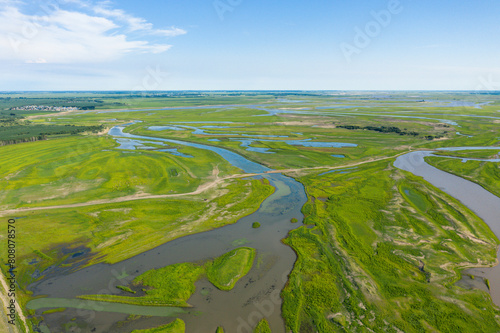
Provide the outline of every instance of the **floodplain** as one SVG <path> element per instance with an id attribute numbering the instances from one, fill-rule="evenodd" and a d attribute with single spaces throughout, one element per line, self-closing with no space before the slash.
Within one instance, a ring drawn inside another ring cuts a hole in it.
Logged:
<path id="1" fill-rule="evenodd" d="M 30 331 L 63 332 L 77 328 L 84 332 L 237 332 L 302 332 L 383 331 L 496 332 L 500 329 L 500 307 L 489 280 L 478 275 L 475 284 L 462 282 L 475 277 L 473 269 L 495 266 L 500 235 L 476 212 L 428 181 L 394 165 L 396 158 L 414 151 L 432 152 L 424 160 L 433 166 L 476 183 L 496 196 L 500 196 L 499 146 L 500 98 L 495 92 L 277 92 L 185 92 L 133 96 L 122 92 L 4 94 L 0 100 L 1 136 L 26 126 L 33 140 L 0 146 L 0 203 L 2 219 L 16 219 L 19 297 Z M 22 104 L 67 105 L 68 100 L 85 109 L 60 112 L 33 112 L 9 110 Z M 157 314 L 147 316 L 140 306 L 158 306 Z M 58 131 L 57 127 L 80 126 L 82 131 L 71 132 Z M 45 136 L 35 132 L 46 125 L 51 127 Z M 251 228 L 257 220 L 261 227 Z M 5 258 L 5 246 L 0 253 Z"/>

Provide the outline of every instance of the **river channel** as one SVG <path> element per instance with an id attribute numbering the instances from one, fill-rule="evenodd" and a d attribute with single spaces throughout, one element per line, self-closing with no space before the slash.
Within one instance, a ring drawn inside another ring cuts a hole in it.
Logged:
<path id="1" fill-rule="evenodd" d="M 146 328 L 167 323 L 175 318 L 182 318 L 186 324 L 186 332 L 214 332 L 218 326 L 223 326 L 227 332 L 251 332 L 261 318 L 267 318 L 273 332 L 285 333 L 285 326 L 282 318 L 280 294 L 297 257 L 292 249 L 281 242 L 289 231 L 302 224 L 289 222 L 294 217 L 300 221 L 304 218 L 300 211 L 307 199 L 303 186 L 292 178 L 279 174 L 264 174 L 265 178 L 276 188 L 275 192 L 265 200 L 256 212 L 241 219 L 237 223 L 214 230 L 180 238 L 129 259 L 116 264 L 97 264 L 69 274 L 48 274 L 46 278 L 30 286 L 35 296 L 47 296 L 30 302 L 27 306 L 40 312 L 52 308 L 64 307 L 67 311 L 43 315 L 46 321 L 40 326 L 47 332 L 129 332 L 135 329 Z M 112 303 L 95 302 L 77 299 L 79 295 L 103 293 L 121 294 L 116 285 L 125 285 L 138 275 L 152 269 L 183 262 L 198 262 L 219 256 L 242 244 L 257 249 L 257 257 L 253 269 L 230 291 L 220 291 L 206 280 L 197 281 L 196 293 L 187 301 L 194 307 L 188 308 L 155 307 L 151 308 Z M 144 139 L 184 145 L 213 151 L 246 173 L 264 173 L 270 169 L 225 149 L 194 143 L 135 135 L 123 132 L 124 127 L 117 126 L 108 131 L 111 136 L 135 139 Z M 153 317 L 125 321 L 129 315 L 147 315 Z M 262 226 L 253 230 L 251 223 L 258 220 Z"/>
<path id="2" fill-rule="evenodd" d="M 43 315 L 46 321 L 39 327 L 45 332 L 125 332 L 164 324 L 175 318 L 182 318 L 186 324 L 186 332 L 214 332 L 218 326 L 223 326 L 227 332 L 249 333 L 261 318 L 267 318 L 274 333 L 285 333 L 285 326 L 281 314 L 281 303 L 280 294 L 296 259 L 295 253 L 281 242 L 288 232 L 301 224 L 290 224 L 290 219 L 294 217 L 301 221 L 303 217 L 300 211 L 307 199 L 302 184 L 289 177 L 279 174 L 264 175 L 276 189 L 275 193 L 265 200 L 257 211 L 234 224 L 210 231 L 184 237 L 172 241 L 117 264 L 98 264 L 67 274 L 50 273 L 42 280 L 30 286 L 34 296 L 47 296 L 30 302 L 28 306 L 39 314 L 46 309 L 64 307 L 66 311 Z M 152 308 L 112 303 L 104 303 L 80 300 L 75 297 L 86 294 L 109 293 L 120 294 L 115 285 L 126 285 L 136 276 L 152 269 L 183 262 L 198 262 L 219 256 L 242 244 L 255 248 L 259 259 L 247 276 L 241 279 L 232 291 L 220 291 L 206 280 L 198 280 L 195 294 L 187 301 L 194 306 L 189 308 L 156 307 Z M 495 234 L 500 238 L 500 199 L 476 184 L 433 167 L 423 160 L 433 152 L 417 151 L 398 157 L 394 164 L 398 168 L 412 172 L 459 200 L 487 223 Z M 213 151 L 246 173 L 265 173 L 269 169 L 226 149 L 194 143 L 125 133 L 122 126 L 115 126 L 108 133 L 114 137 L 158 141 L 183 145 Z M 490 280 L 492 300 L 500 305 L 500 275 L 497 268 L 481 269 L 474 274 L 482 274 Z M 258 220 L 262 226 L 258 229 L 251 229 L 251 223 Z M 142 315 L 138 320 L 127 320 L 128 315 Z"/>
<path id="3" fill-rule="evenodd" d="M 473 182 L 438 169 L 425 162 L 424 157 L 432 155 L 433 151 L 416 151 L 401 156 L 396 159 L 394 166 L 422 177 L 427 181 L 458 200 L 470 209 L 487 224 L 495 235 L 500 239 L 500 198 L 489 192 L 479 185 Z M 464 272 L 464 277 L 458 284 L 465 287 L 473 287 L 489 291 L 493 301 L 498 306 L 500 306 L 500 264 L 494 267 L 469 269 Z M 438 149 L 447 151 L 462 150 L 496 149 L 499 147 L 459 147 L 457 148 L 444 148 Z M 471 279 L 465 276 L 465 274 L 470 274 L 489 279 L 490 291 L 486 286 L 483 279 Z M 496 256 L 498 258 L 500 254 L 500 250 Z M 494 162 L 497 160 L 490 160 Z"/>

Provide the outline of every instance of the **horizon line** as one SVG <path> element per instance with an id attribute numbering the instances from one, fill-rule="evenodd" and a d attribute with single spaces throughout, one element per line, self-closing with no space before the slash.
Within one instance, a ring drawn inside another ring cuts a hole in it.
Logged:
<path id="1" fill-rule="evenodd" d="M 178 92 L 464 92 L 487 93 L 500 93 L 500 90 L 484 90 L 462 89 L 261 89 L 263 90 L 255 89 L 219 89 L 215 90 L 199 89 L 180 89 L 178 90 L 101 90 L 11 90 L 13 91 L 6 90 L 0 91 L 0 94 L 19 93 L 81 93 L 85 92 L 118 93 L 155 93 Z"/>

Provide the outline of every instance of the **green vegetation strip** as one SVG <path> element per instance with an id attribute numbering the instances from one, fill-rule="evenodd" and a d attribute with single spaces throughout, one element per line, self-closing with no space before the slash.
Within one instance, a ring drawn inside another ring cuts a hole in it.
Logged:
<path id="1" fill-rule="evenodd" d="M 312 228 L 303 227 L 293 230 L 285 241 L 296 251 L 298 258 L 283 293 L 283 312 L 288 332 L 347 332 L 370 330 L 416 332 L 432 331 L 447 332 L 498 332 L 500 312 L 486 292 L 478 290 L 466 290 L 454 285 L 461 277 L 460 271 L 467 267 L 494 264 L 498 241 L 486 224 L 459 202 L 417 177 L 393 168 L 391 162 L 377 162 L 361 166 L 348 174 L 332 173 L 321 176 L 316 172 L 300 178 L 305 185 L 309 199 L 303 210 L 305 217 L 304 223 Z"/>
<path id="2" fill-rule="evenodd" d="M 487 162 L 483 161 L 476 161 L 472 160 L 464 162 L 458 159 L 453 159 L 441 157 L 431 156 L 425 158 L 425 161 L 431 165 L 441 170 L 448 172 L 476 183 L 480 185 L 495 195 L 500 197 L 500 174 L 499 169 L 500 163 Z M 478 157 L 481 158 L 487 158 L 492 157 L 491 155 Z"/>
<path id="3" fill-rule="evenodd" d="M 255 249 L 247 247 L 243 247 L 231 251 L 217 258 L 211 263 L 208 264 L 207 269 L 207 276 L 210 282 L 215 285 L 218 289 L 225 290 L 231 290 L 239 279 L 246 275 L 250 270 L 253 264 L 256 252 Z"/>
<path id="4" fill-rule="evenodd" d="M 254 333 L 271 333 L 271 329 L 270 329 L 268 321 L 266 319 L 262 319 L 258 324 L 254 330 Z"/>
<path id="5" fill-rule="evenodd" d="M 124 291 L 134 294 L 137 292 L 133 290 L 128 287 L 124 286 L 116 286 L 116 288 L 117 288 Z"/>
<path id="6" fill-rule="evenodd" d="M 180 263 L 157 269 L 150 270 L 140 275 L 134 279 L 132 286 L 136 288 L 142 285 L 145 292 L 144 296 L 135 297 L 129 296 L 105 295 L 91 295 L 79 296 L 79 298 L 97 301 L 115 302 L 135 305 L 158 306 L 167 306 L 186 307 L 191 306 L 186 302 L 195 290 L 195 283 L 204 272 L 203 267 L 190 263 Z"/>
<path id="7" fill-rule="evenodd" d="M 185 322 L 180 319 L 176 319 L 176 320 L 169 324 L 154 328 L 149 329 L 135 330 L 130 333 L 184 333 L 185 331 Z"/>
<path id="8" fill-rule="evenodd" d="M 42 315 L 47 314 L 55 313 L 59 312 L 63 312 L 67 309 L 65 308 L 53 308 L 55 309 L 50 309 L 43 312 L 42 311 Z"/>
<path id="9" fill-rule="evenodd" d="M 252 267 L 256 252 L 255 249 L 244 247 L 233 250 L 217 258 L 202 265 L 190 263 L 183 263 L 171 265 L 162 268 L 150 270 L 140 275 L 134 279 L 130 287 L 125 287 L 121 286 L 124 291 L 135 293 L 141 289 L 146 295 L 134 297 L 130 296 L 108 295 L 87 295 L 79 296 L 79 298 L 96 301 L 122 303 L 133 305 L 189 307 L 187 301 L 195 291 L 195 282 L 206 275 L 209 281 L 222 290 L 231 290 L 239 279 L 246 275 Z"/>

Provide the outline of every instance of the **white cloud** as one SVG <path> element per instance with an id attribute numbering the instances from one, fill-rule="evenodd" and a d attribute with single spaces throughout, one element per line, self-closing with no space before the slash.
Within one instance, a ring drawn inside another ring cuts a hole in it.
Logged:
<path id="1" fill-rule="evenodd" d="M 176 28 L 166 29 L 154 29 L 152 24 L 143 19 L 134 17 L 121 10 L 105 8 L 101 5 L 90 5 L 80 0 L 65 0 L 65 2 L 79 5 L 79 10 L 64 10 L 57 6 L 52 7 L 50 11 L 37 15 L 29 15 L 21 12 L 21 4 L 8 0 L 0 0 L 0 60 L 30 63 L 86 63 L 112 61 L 126 54 L 135 53 L 160 53 L 168 50 L 171 46 L 163 42 L 156 43 L 149 40 L 147 36 L 171 37 L 186 34 L 184 30 Z M 136 30 L 141 32 L 140 38 L 134 39 Z M 83 8 L 89 8 L 89 13 L 83 12 Z"/>
<path id="2" fill-rule="evenodd" d="M 47 63 L 47 61 L 46 60 L 42 58 L 39 58 L 35 60 L 28 60 L 25 62 L 30 63 L 37 63 L 35 64 Z"/>
<path id="3" fill-rule="evenodd" d="M 173 27 L 170 29 L 158 29 L 153 32 L 158 35 L 162 35 L 168 37 L 173 37 L 181 35 L 186 34 L 186 31 L 182 29 Z"/>
<path id="4" fill-rule="evenodd" d="M 99 4 L 92 7 L 92 10 L 97 14 L 117 19 L 126 23 L 130 31 L 140 31 L 153 34 L 166 36 L 167 37 L 172 37 L 185 34 L 187 32 L 182 29 L 173 27 L 169 29 L 154 29 L 152 24 L 147 22 L 145 19 L 132 16 L 119 9 L 110 9 L 108 6 L 108 2 L 104 2 Z"/>

